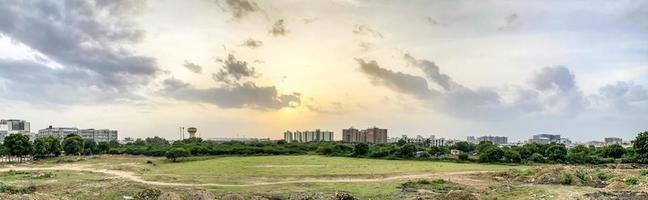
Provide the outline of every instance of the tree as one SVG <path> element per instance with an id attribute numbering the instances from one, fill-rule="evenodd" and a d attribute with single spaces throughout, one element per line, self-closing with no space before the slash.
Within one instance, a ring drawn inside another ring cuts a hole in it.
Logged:
<path id="1" fill-rule="evenodd" d="M 565 146 L 558 144 L 552 144 L 546 151 L 546 155 L 550 162 L 564 162 L 566 157 L 567 151 L 567 150 L 565 147 Z"/>
<path id="2" fill-rule="evenodd" d="M 62 145 L 66 155 L 79 155 L 85 151 L 83 151 L 84 145 L 84 141 L 79 135 L 75 134 L 71 134 L 67 136 L 64 138 Z"/>
<path id="3" fill-rule="evenodd" d="M 49 148 L 52 146 L 48 143 L 51 142 L 45 137 L 38 137 L 40 138 L 36 138 L 34 142 L 34 151 L 35 157 L 44 157 L 48 155 L 50 151 Z"/>
<path id="4" fill-rule="evenodd" d="M 605 157 L 616 158 L 620 158 L 625 154 L 626 150 L 621 145 L 617 144 L 612 144 L 614 145 L 610 145 L 604 148 L 603 152 L 604 152 Z"/>
<path id="5" fill-rule="evenodd" d="M 107 142 L 99 142 L 97 146 L 97 152 L 98 154 L 102 154 L 107 153 L 110 149 L 109 143 Z"/>
<path id="6" fill-rule="evenodd" d="M 400 138 L 397 142 L 397 146 L 399 146 L 399 147 L 404 145 L 407 144 L 407 141 L 401 138 L 401 140 Z"/>
<path id="7" fill-rule="evenodd" d="M 417 150 L 415 145 L 411 144 L 406 144 L 399 149 L 399 153 L 398 153 L 400 157 L 405 158 L 411 158 L 415 156 Z"/>
<path id="8" fill-rule="evenodd" d="M 476 149 L 478 153 L 480 153 L 492 147 L 498 147 L 495 145 L 490 141 L 482 141 L 477 145 Z"/>
<path id="9" fill-rule="evenodd" d="M 84 139 L 84 145 L 83 147 L 85 156 L 86 155 L 94 155 L 97 150 L 97 144 L 94 140 L 90 139 L 86 139 L 85 141 Z"/>
<path id="10" fill-rule="evenodd" d="M 166 139 L 156 136 L 152 138 L 146 138 L 145 141 L 147 144 L 162 145 L 168 145 L 169 143 Z"/>
<path id="11" fill-rule="evenodd" d="M 21 134 L 12 134 L 6 137 L 5 137 L 3 145 L 6 147 L 8 155 L 13 156 L 17 156 L 21 159 L 19 160 L 22 161 L 22 158 L 27 155 L 31 155 L 34 151 L 34 149 L 33 145 L 30 141 L 28 136 Z"/>
<path id="12" fill-rule="evenodd" d="M 482 162 L 495 162 L 499 161 L 503 158 L 504 154 L 504 151 L 500 148 L 491 144 L 491 146 L 485 146 L 484 149 L 481 149 L 479 155 L 479 160 Z"/>
<path id="13" fill-rule="evenodd" d="M 45 136 L 49 142 L 49 146 L 50 145 L 48 154 L 49 154 L 53 155 L 57 157 L 61 155 L 62 148 L 61 144 L 61 140 L 59 137 L 53 136 Z"/>
<path id="14" fill-rule="evenodd" d="M 177 148 L 173 148 L 166 152 L 165 155 L 168 159 L 170 159 L 174 162 L 176 162 L 178 158 L 186 157 L 190 156 L 190 152 L 188 151 L 184 148 L 180 147 L 175 147 Z"/>
<path id="15" fill-rule="evenodd" d="M 513 163 L 517 163 L 521 161 L 522 159 L 521 155 L 520 154 L 517 150 L 511 148 L 507 148 L 509 149 L 504 150 L 503 157 L 505 161 Z"/>
<path id="16" fill-rule="evenodd" d="M 359 143 L 354 146 L 354 155 L 357 156 L 363 156 L 367 155 L 367 154 L 369 150 L 369 146 L 367 144 L 363 143 Z"/>
<path id="17" fill-rule="evenodd" d="M 454 149 L 459 150 L 463 152 L 468 153 L 472 152 L 474 149 L 475 148 L 473 144 L 463 141 L 462 142 L 458 142 L 454 144 L 451 148 L 452 149 Z"/>
<path id="18" fill-rule="evenodd" d="M 638 163 L 648 163 L 648 131 L 644 131 L 644 132 L 639 133 L 633 142 L 633 148 L 635 153 L 635 157 Z"/>

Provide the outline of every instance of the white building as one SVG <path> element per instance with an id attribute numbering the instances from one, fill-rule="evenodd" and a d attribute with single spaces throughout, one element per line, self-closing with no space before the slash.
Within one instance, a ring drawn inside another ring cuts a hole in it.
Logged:
<path id="1" fill-rule="evenodd" d="M 79 130 L 78 128 L 70 127 L 55 127 L 49 126 L 48 128 L 42 129 L 38 131 L 38 135 L 37 137 L 51 136 L 55 136 L 61 138 L 61 139 L 71 134 L 79 134 Z"/>
<path id="2" fill-rule="evenodd" d="M 116 130 L 102 129 L 82 129 L 84 130 L 80 130 L 80 136 L 84 139 L 88 139 L 93 140 L 96 142 L 107 142 L 115 140 L 118 140 L 118 131 Z"/>
<path id="3" fill-rule="evenodd" d="M 84 139 L 88 139 L 93 140 L 96 142 L 108 142 L 114 140 L 118 140 L 118 131 L 114 130 L 104 129 L 84 129 L 80 130 L 74 127 L 54 127 L 50 126 L 47 128 L 39 130 L 37 137 L 52 136 L 58 137 L 62 139 L 71 134 L 76 134 L 80 136 Z"/>
<path id="4" fill-rule="evenodd" d="M 29 136 L 30 132 L 30 122 L 24 121 L 26 120 L 8 119 L 6 120 L 2 119 L 4 120 L 0 120 L 0 140 L 4 140 L 5 137 L 10 134 L 24 134 Z"/>
<path id="5" fill-rule="evenodd" d="M 314 131 L 297 131 L 293 132 L 289 131 L 284 132 L 284 140 L 287 142 L 314 142 L 333 141 L 334 139 L 334 133 L 330 131 L 321 131 L 318 129 Z"/>

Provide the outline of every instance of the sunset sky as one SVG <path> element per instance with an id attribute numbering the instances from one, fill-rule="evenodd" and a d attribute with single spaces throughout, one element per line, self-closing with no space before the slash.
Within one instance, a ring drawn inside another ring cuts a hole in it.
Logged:
<path id="1" fill-rule="evenodd" d="M 538 133 L 560 134 L 578 141 L 600 140 L 604 137 L 613 136 L 631 140 L 638 132 L 648 130 L 648 1 L 480 1 L 284 0 L 166 0 L 144 1 L 117 0 L 95 1 L 64 1 L 10 0 L 0 4 L 0 119 L 16 118 L 31 121 L 32 133 L 49 125 L 66 127 L 118 129 L 121 138 L 162 136 L 171 139 L 179 138 L 178 127 L 198 127 L 200 137 L 283 137 L 283 131 L 320 129 L 334 131 L 336 139 L 340 139 L 342 128 L 376 126 L 389 129 L 390 137 L 406 134 L 462 139 L 469 135 L 507 135 L 510 141 L 525 140 Z"/>

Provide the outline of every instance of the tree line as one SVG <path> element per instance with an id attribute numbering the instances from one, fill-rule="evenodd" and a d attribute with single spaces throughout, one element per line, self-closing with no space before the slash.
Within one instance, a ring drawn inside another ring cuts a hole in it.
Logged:
<path id="1" fill-rule="evenodd" d="M 192 138 L 170 142 L 163 138 L 157 137 L 138 139 L 133 142 L 125 144 L 120 144 L 115 141 L 97 143 L 91 140 L 84 140 L 79 136 L 74 134 L 66 136 L 62 141 L 57 137 L 51 136 L 39 137 L 32 144 L 27 136 L 18 134 L 7 136 L 0 150 L 1 154 L 15 157 L 21 160 L 28 155 L 35 159 L 67 155 L 122 154 L 154 156 L 164 156 L 173 161 L 190 156 L 237 155 L 245 156 L 254 155 L 297 155 L 316 154 L 320 155 L 386 159 L 450 160 L 461 161 L 470 161 L 492 163 L 554 163 L 577 164 L 597 164 L 617 162 L 634 163 L 648 163 L 648 131 L 638 134 L 631 147 L 625 148 L 617 144 L 599 147 L 580 145 L 570 148 L 558 143 L 546 144 L 539 144 L 533 143 L 520 146 L 508 146 L 502 147 L 486 141 L 475 144 L 464 142 L 458 142 L 452 145 L 437 147 L 422 143 L 408 143 L 403 140 L 396 143 L 371 145 L 362 143 L 322 142 L 296 143 L 288 143 L 284 141 L 263 141 L 246 143 L 233 141 L 221 143 L 203 140 L 199 138 Z"/>

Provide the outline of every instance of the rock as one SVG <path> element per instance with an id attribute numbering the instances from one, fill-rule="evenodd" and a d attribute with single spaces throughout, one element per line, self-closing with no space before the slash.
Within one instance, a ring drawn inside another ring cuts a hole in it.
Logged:
<path id="1" fill-rule="evenodd" d="M 160 195 L 161 195 L 162 191 L 156 188 L 147 188 L 137 193 L 134 197 L 135 200 L 157 200 Z"/>
<path id="2" fill-rule="evenodd" d="M 158 200 L 182 200 L 182 197 L 179 195 L 175 193 L 171 192 L 164 192 L 166 193 L 162 193 L 158 198 Z"/>
<path id="3" fill-rule="evenodd" d="M 215 199 L 214 195 L 212 193 L 205 191 L 195 191 L 190 194 L 187 199 L 190 200 L 211 200 Z M 231 200 L 238 200 L 240 199 L 228 199 Z M 221 199 L 225 200 L 225 196 Z M 242 196 L 240 200 L 244 200 L 243 199 Z"/>
<path id="4" fill-rule="evenodd" d="M 245 200 L 245 198 L 242 198 L 244 197 L 238 194 L 229 194 L 227 195 L 226 195 L 222 197 L 221 196 L 221 200 Z M 191 199 L 194 200 L 199 200 L 197 199 Z M 210 198 L 213 199 L 215 198 Z M 200 200 L 202 200 L 201 198 Z"/>
<path id="5" fill-rule="evenodd" d="M 335 200 L 357 200 L 356 198 L 349 194 L 345 192 L 336 192 L 335 196 Z"/>
<path id="6" fill-rule="evenodd" d="M 449 200 L 478 200 L 478 198 L 474 195 L 471 193 L 465 191 L 459 190 L 453 190 L 448 193 L 444 195 L 446 196 L 442 199 Z"/>

